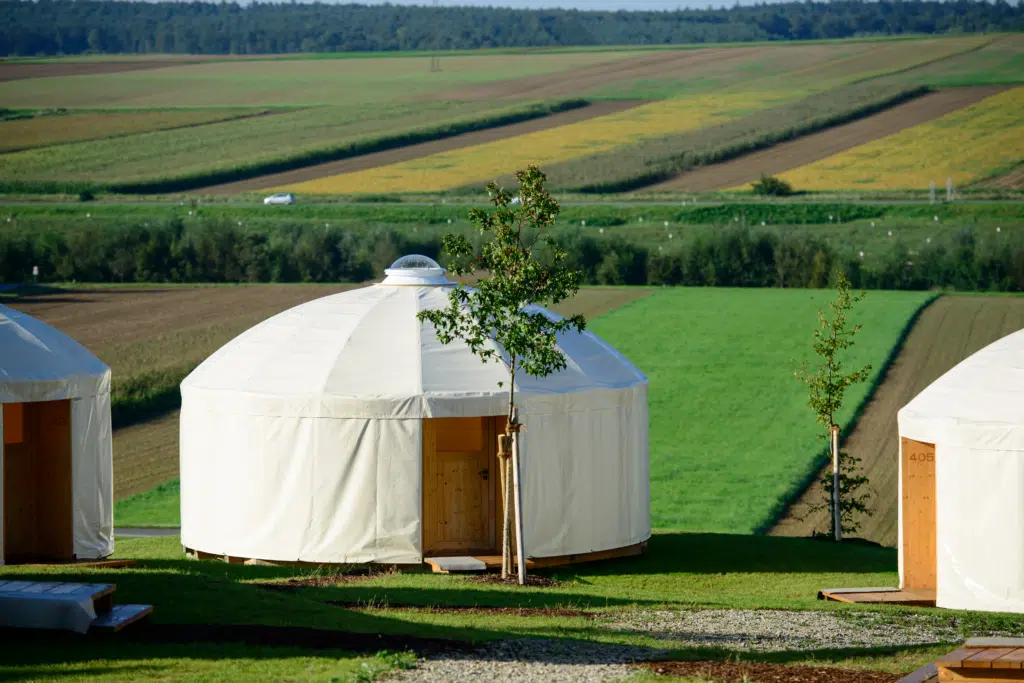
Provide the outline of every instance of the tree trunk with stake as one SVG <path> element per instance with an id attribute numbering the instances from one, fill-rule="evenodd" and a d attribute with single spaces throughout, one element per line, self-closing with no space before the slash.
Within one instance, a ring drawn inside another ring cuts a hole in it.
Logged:
<path id="1" fill-rule="evenodd" d="M 831 436 L 831 446 L 833 470 L 833 482 L 832 497 L 834 536 L 836 542 L 842 541 L 842 527 L 840 493 L 840 464 L 839 435 L 840 429 L 838 425 L 833 424 L 830 428 Z"/>
<path id="2" fill-rule="evenodd" d="M 502 551 L 502 566 L 501 575 L 503 579 L 507 579 L 511 572 L 510 554 L 509 549 L 511 545 L 510 535 L 511 523 L 511 510 L 510 506 L 511 494 L 511 481 L 509 461 L 510 453 L 510 445 L 508 433 L 498 435 L 499 449 L 498 455 L 499 459 L 501 490 L 501 498 L 503 506 Z"/>
<path id="3" fill-rule="evenodd" d="M 515 421 L 512 434 L 512 467 L 514 486 L 515 523 L 516 531 L 516 550 L 518 577 L 518 583 L 524 586 L 526 581 L 525 558 L 525 545 L 523 533 L 523 520 L 521 498 L 519 444 L 519 434 L 521 426 L 518 422 L 518 414 L 515 410 Z"/>

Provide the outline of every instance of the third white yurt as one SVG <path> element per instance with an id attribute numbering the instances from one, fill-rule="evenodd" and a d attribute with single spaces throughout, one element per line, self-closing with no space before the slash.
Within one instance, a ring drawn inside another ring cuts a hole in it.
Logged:
<path id="1" fill-rule="evenodd" d="M 446 307 L 451 284 L 437 264 L 424 257 L 405 257 L 393 265 L 383 283 L 318 299 L 282 313 L 246 331 L 203 362 L 182 384 L 181 447 L 182 544 L 193 551 L 234 558 L 325 563 L 421 563 L 426 556 L 493 555 L 499 547 L 500 523 L 496 434 L 504 429 L 509 375 L 503 363 L 483 363 L 463 343 L 440 344 L 432 327 L 417 320 L 418 311 Z M 545 379 L 517 376 L 516 396 L 526 431 L 521 434 L 522 491 L 526 556 L 575 559 L 636 552 L 650 537 L 647 378 L 623 356 L 592 334 L 571 332 L 557 339 L 569 367 Z"/>
<path id="2" fill-rule="evenodd" d="M 113 552 L 113 490 L 109 368 L 78 343 L 52 327 L 24 313 L 0 305 L 0 501 L 0 564 L 34 561 L 65 561 L 104 558 Z"/>
<path id="3" fill-rule="evenodd" d="M 1024 613 L 1024 330 L 1007 336 L 972 355 L 930 385 L 899 412 L 900 456 L 900 519 L 899 552 L 901 588 L 934 590 L 938 607 Z"/>

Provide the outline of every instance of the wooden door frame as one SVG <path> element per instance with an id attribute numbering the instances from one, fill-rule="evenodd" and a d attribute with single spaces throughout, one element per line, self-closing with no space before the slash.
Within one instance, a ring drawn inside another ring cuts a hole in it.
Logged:
<path id="1" fill-rule="evenodd" d="M 497 441 L 499 421 L 505 420 L 505 416 L 471 416 L 484 420 L 484 443 L 487 450 L 488 474 L 487 497 L 487 520 L 485 526 L 491 542 L 489 548 L 486 544 L 480 548 L 457 552 L 453 551 L 428 551 L 425 544 L 426 531 L 425 527 L 427 500 L 427 489 L 424 483 L 425 467 L 427 452 L 424 438 L 427 421 L 446 418 L 422 418 L 420 467 L 421 483 L 420 517 L 421 523 L 420 546 L 421 555 L 425 555 L 429 552 L 433 556 L 454 556 L 466 554 L 494 554 L 500 547 L 501 493 L 499 489 L 499 464 L 497 454 Z"/>
<path id="2" fill-rule="evenodd" d="M 901 589 L 926 589 L 935 590 L 937 585 L 937 508 L 936 445 L 901 437 L 900 450 L 900 470 L 899 491 L 901 510 L 900 548 L 901 564 Z M 930 494 L 931 504 L 925 503 L 921 493 Z M 908 509 L 908 503 L 915 507 Z"/>

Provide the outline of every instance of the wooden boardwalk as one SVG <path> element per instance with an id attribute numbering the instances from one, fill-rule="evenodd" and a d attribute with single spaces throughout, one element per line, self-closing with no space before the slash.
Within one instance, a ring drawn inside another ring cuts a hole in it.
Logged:
<path id="1" fill-rule="evenodd" d="M 932 589 L 912 589 L 902 590 L 898 588 L 851 588 L 847 589 L 821 589 L 818 594 L 818 599 L 860 604 L 894 604 L 908 606 L 934 607 L 936 603 L 936 591 Z"/>
<path id="2" fill-rule="evenodd" d="M 975 638 L 967 641 L 964 646 L 953 651 L 904 678 L 896 683 L 937 683 L 949 681 L 956 681 L 962 683 L 984 683 L 994 681 L 1024 681 L 1024 639 L 1010 638 Z"/>

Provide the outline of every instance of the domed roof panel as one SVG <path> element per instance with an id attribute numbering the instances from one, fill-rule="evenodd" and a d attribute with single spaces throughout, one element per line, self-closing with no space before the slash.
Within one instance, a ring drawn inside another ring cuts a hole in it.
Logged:
<path id="1" fill-rule="evenodd" d="M 22 312 L 0 305 L 0 402 L 60 400 L 94 395 L 109 390 L 109 368 L 82 345 L 56 329 Z"/>
<path id="2" fill-rule="evenodd" d="M 966 438 L 977 443 L 979 429 L 990 430 L 990 435 L 1006 444 L 1009 437 L 1024 444 L 1024 329 L 996 341 L 967 358 L 935 381 L 899 411 L 900 434 L 919 441 L 932 442 L 939 440 L 939 433 L 945 438 L 955 438 L 951 431 L 971 432 L 972 436 Z"/>
<path id="3" fill-rule="evenodd" d="M 483 363 L 463 342 L 440 343 L 432 326 L 418 322 L 417 312 L 447 306 L 449 287 L 382 284 L 329 296 L 294 308 L 251 328 L 210 357 L 183 382 L 181 390 L 230 391 L 254 413 L 342 417 L 417 417 L 462 414 L 500 414 L 507 399 L 508 371 L 500 362 Z M 516 386 L 525 402 L 532 395 L 561 394 L 598 389 L 618 389 L 646 381 L 643 375 L 620 354 L 592 334 L 570 332 L 558 340 L 567 357 L 568 368 L 542 380 L 520 374 Z M 479 399 L 473 407 L 464 400 Z"/>

